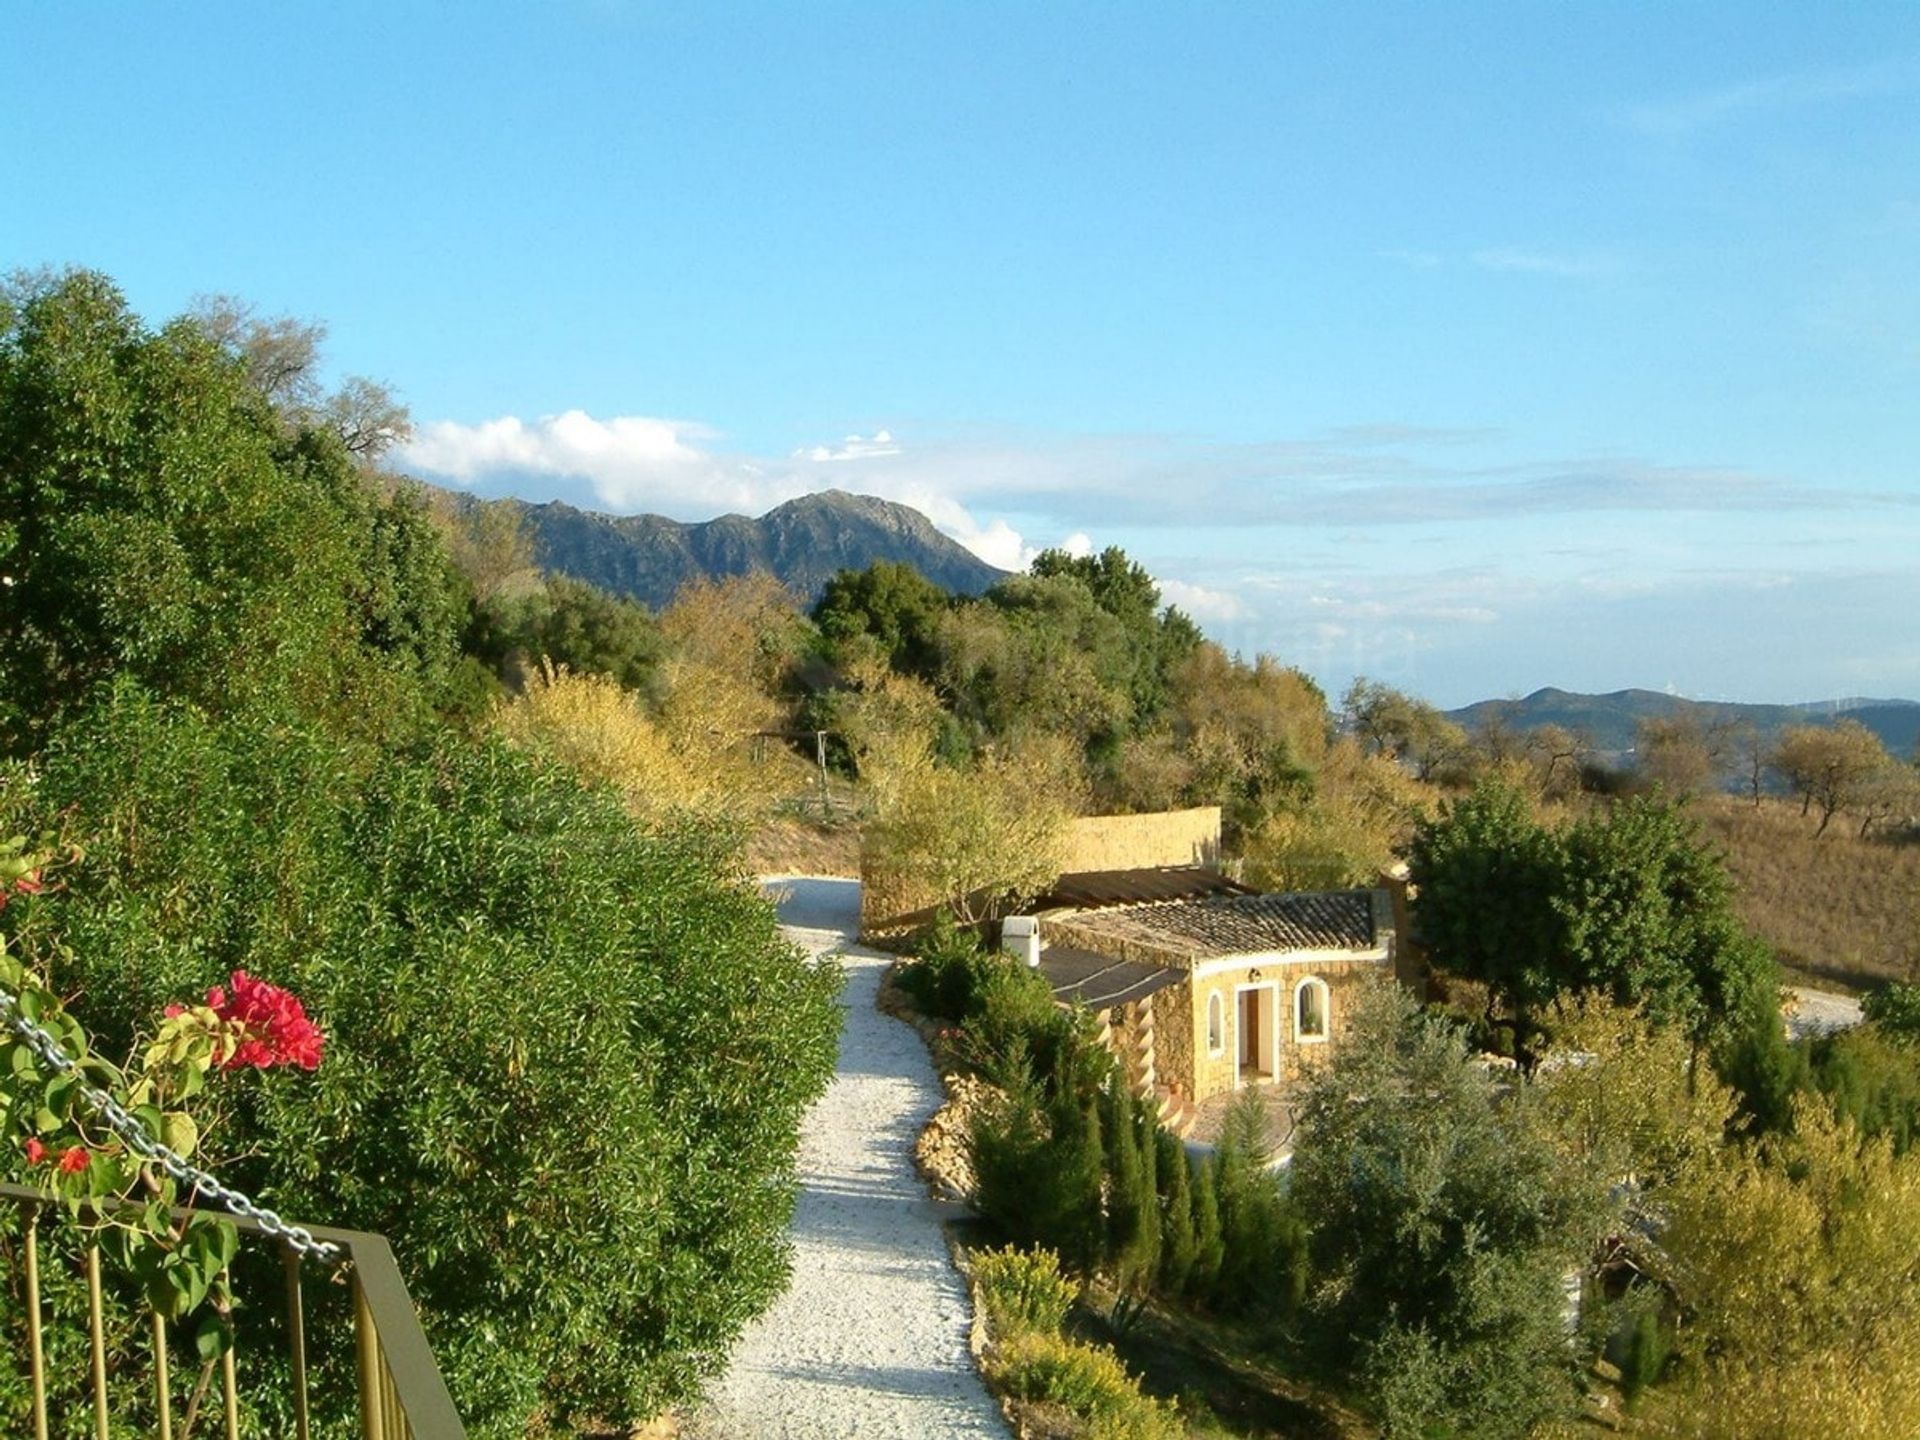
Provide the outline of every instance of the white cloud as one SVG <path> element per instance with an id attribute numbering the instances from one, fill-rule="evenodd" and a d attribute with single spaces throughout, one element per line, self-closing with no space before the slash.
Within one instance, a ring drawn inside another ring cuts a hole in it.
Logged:
<path id="1" fill-rule="evenodd" d="M 870 437 L 863 437 L 857 434 L 847 436 L 839 447 L 815 445 L 794 452 L 794 457 L 818 463 L 896 456 L 903 452 L 887 429 L 879 429 Z"/>
<path id="2" fill-rule="evenodd" d="M 1075 532 L 1062 539 L 1057 547 L 1075 558 L 1086 558 L 1094 554 L 1094 546 L 1090 537 L 1085 532 Z"/>
<path id="3" fill-rule="evenodd" d="M 769 485 L 752 467 L 718 465 L 700 443 L 714 438 L 712 430 L 694 423 L 642 416 L 617 416 L 602 420 L 576 409 L 528 422 L 512 415 L 471 425 L 443 420 L 422 426 L 399 454 L 404 464 L 468 487 L 504 474 L 583 480 L 603 507 L 617 511 L 711 502 L 732 505 L 773 505 L 799 491 L 775 481 Z"/>
<path id="4" fill-rule="evenodd" d="M 1174 579 L 1156 579 L 1163 602 L 1177 607 L 1195 621 L 1233 621 L 1246 618 L 1249 610 L 1240 598 L 1225 590 L 1206 587 Z"/>

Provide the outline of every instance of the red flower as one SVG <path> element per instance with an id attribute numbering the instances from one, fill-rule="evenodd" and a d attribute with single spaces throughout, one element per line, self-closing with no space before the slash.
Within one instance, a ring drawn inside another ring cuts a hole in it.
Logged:
<path id="1" fill-rule="evenodd" d="M 36 1166 L 44 1162 L 48 1154 L 46 1146 L 36 1137 L 27 1137 L 24 1147 L 26 1156 L 29 1165 Z"/>
<path id="2" fill-rule="evenodd" d="M 46 887 L 38 870 L 27 873 L 14 882 L 14 893 L 30 895 L 42 893 Z"/>
<path id="3" fill-rule="evenodd" d="M 230 978 L 231 996 L 218 985 L 208 991 L 207 1003 L 223 1021 L 239 1026 L 244 1035 L 222 1068 L 230 1069 L 247 1066 L 264 1069 L 291 1063 L 309 1071 L 318 1068 L 325 1039 L 308 1018 L 299 1000 L 288 991 L 252 977 L 243 971 L 234 971 Z"/>
<path id="4" fill-rule="evenodd" d="M 83 1146 L 74 1146 L 65 1151 L 58 1160 L 58 1170 L 64 1174 L 77 1174 L 86 1170 L 90 1162 L 90 1152 Z"/>

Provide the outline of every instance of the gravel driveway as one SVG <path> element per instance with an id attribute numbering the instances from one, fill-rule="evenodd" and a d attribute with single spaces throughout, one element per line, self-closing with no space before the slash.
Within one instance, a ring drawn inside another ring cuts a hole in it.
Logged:
<path id="1" fill-rule="evenodd" d="M 1787 1018 L 1789 1037 L 1795 1039 L 1830 1034 L 1860 1025 L 1865 1020 L 1859 1000 L 1829 992 L 1795 987 L 1791 992 L 1795 999 L 1793 1011 Z"/>
<path id="2" fill-rule="evenodd" d="M 890 958 L 848 947 L 857 930 L 859 888 L 855 880 L 770 879 L 788 935 L 817 956 L 838 951 L 848 979 L 842 1002 L 845 1015 L 835 1079 L 802 1127 L 791 1288 L 744 1335 L 729 1370 L 682 1432 L 699 1440 L 756 1440 L 760 1437 L 1005 1437 L 1008 1433 L 967 1351 L 970 1298 L 950 1262 L 938 1216 L 911 1164 L 914 1139 L 943 1096 L 918 1035 L 874 1009 L 875 993 Z"/>

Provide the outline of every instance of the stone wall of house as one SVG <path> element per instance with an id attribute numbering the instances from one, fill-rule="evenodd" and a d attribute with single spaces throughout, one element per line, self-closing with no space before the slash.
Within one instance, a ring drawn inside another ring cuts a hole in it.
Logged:
<path id="1" fill-rule="evenodd" d="M 1295 1080 L 1338 1048 L 1349 1029 L 1354 995 L 1368 977 L 1393 978 L 1392 960 L 1306 955 L 1282 960 L 1250 958 L 1247 964 L 1198 976 L 1190 984 L 1189 1020 L 1185 1028 L 1192 1058 L 1195 1101 L 1233 1089 L 1238 1053 L 1236 986 L 1275 985 L 1273 1015 L 1280 1028 L 1279 1055 L 1283 1079 Z M 1310 977 L 1326 982 L 1330 1015 L 1327 1041 L 1297 1040 L 1295 1034 L 1296 985 Z M 1223 1047 L 1216 1056 L 1207 1047 L 1207 1011 L 1211 994 L 1219 993 L 1224 1010 Z M 1160 1030 L 1163 1054 L 1170 1049 L 1170 1026 Z M 1189 994 L 1189 986 L 1171 987 L 1162 994 Z"/>
<path id="2" fill-rule="evenodd" d="M 1070 822 L 1061 866 L 1063 873 L 1217 864 L 1220 857 L 1221 809 L 1215 805 L 1175 811 L 1140 814 L 1084 817 Z"/>
<path id="3" fill-rule="evenodd" d="M 1101 1013 L 1107 1028 L 1107 1042 L 1120 1066 L 1130 1090 L 1143 1098 L 1150 1097 L 1155 1086 L 1163 1082 L 1159 1074 L 1156 1019 L 1149 1000 L 1121 1004 Z"/>
<path id="4" fill-rule="evenodd" d="M 1156 991 L 1148 1000 L 1152 1008 L 1157 1068 L 1159 1083 L 1184 1099 L 1193 1099 L 1195 1079 L 1194 1068 L 1195 1050 L 1192 1017 L 1192 987 L 1187 981 Z"/>

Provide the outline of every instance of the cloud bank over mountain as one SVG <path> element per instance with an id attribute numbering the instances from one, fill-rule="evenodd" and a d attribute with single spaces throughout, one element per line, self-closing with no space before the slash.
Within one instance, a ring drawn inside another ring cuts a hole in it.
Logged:
<path id="1" fill-rule="evenodd" d="M 1795 615 L 1860 605 L 1848 642 L 1817 657 L 1826 689 L 1920 689 L 1920 652 L 1885 620 L 1920 601 L 1905 559 L 1920 541 L 1920 496 L 1908 492 L 1821 485 L 1721 465 L 1668 463 L 1628 454 L 1531 459 L 1498 429 L 1378 421 L 1262 443 L 1228 443 L 1155 433 L 1075 434 L 980 426 L 924 435 L 905 425 L 876 426 L 767 455 L 733 447 L 716 424 L 646 415 L 597 417 L 575 408 L 551 416 L 425 423 L 400 458 L 422 476 L 484 494 L 560 500 L 613 514 L 656 513 L 687 521 L 733 512 L 758 515 L 797 497 L 835 488 L 907 504 L 992 566 L 1018 571 L 1047 545 L 1082 553 L 1120 543 L 1158 577 L 1165 595 L 1234 649 L 1272 651 L 1338 686 L 1355 673 L 1378 675 L 1452 701 L 1534 683 L 1739 685 L 1730 658 L 1754 672 L 1747 637 L 1756 616 L 1776 613 L 1773 645 L 1792 647 Z M 1566 675 L 1570 635 L 1582 635 L 1586 672 Z"/>

